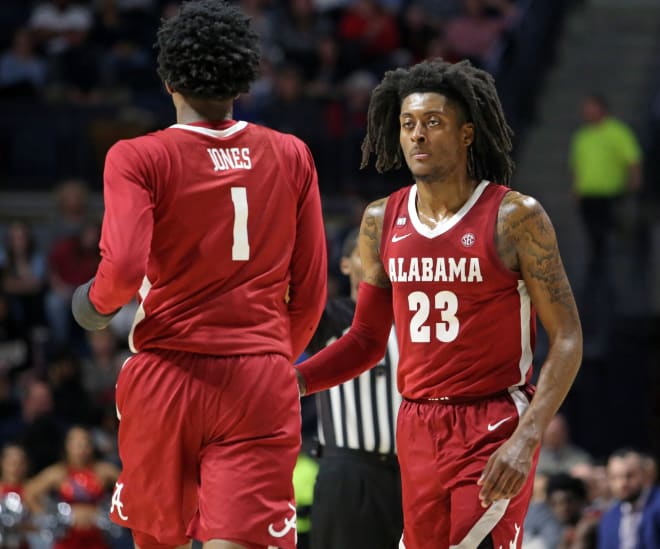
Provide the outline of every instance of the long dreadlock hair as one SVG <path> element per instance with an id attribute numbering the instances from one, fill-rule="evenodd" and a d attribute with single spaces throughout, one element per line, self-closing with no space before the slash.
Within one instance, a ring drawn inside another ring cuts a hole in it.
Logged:
<path id="1" fill-rule="evenodd" d="M 380 173 L 402 165 L 402 153 L 399 140 L 400 130 L 399 115 L 402 102 L 411 93 L 433 92 L 442 94 L 459 106 L 465 114 L 466 121 L 474 124 L 474 140 L 469 149 L 467 167 L 469 176 L 477 180 L 487 179 L 509 186 L 514 164 L 511 156 L 513 132 L 506 122 L 492 76 L 486 72 L 474 67 L 467 61 L 451 64 L 438 58 L 419 63 L 407 69 L 400 68 L 386 73 L 381 83 L 373 90 L 368 109 L 367 132 L 362 145 L 362 168 L 368 165 L 371 153 L 376 155 L 375 167 Z"/>

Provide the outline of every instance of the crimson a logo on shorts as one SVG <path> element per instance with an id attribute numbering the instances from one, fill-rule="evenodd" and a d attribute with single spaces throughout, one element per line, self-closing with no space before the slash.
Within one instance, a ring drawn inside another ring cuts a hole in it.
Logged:
<path id="1" fill-rule="evenodd" d="M 461 243 L 466 247 L 471 247 L 475 244 L 476 240 L 476 239 L 475 235 L 471 232 L 469 232 L 464 234 L 461 238 Z"/>

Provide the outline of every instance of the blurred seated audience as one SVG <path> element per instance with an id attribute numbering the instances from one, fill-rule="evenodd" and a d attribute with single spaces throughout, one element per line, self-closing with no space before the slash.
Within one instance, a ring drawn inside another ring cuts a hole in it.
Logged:
<path id="1" fill-rule="evenodd" d="M 444 27 L 446 44 L 449 50 L 453 56 L 470 59 L 479 66 L 483 66 L 493 52 L 504 30 L 512 24 L 516 13 L 515 4 L 508 0 L 464 0 L 462 14 L 447 21 Z"/>
<path id="2" fill-rule="evenodd" d="M 34 100 L 45 87 L 47 76 L 47 66 L 45 62 L 35 51 L 32 37 L 28 29 L 21 27 L 14 34 L 11 46 L 0 55 L 0 97 L 6 98 L 10 97 L 25 100 Z"/>
<path id="3" fill-rule="evenodd" d="M 592 458 L 587 452 L 571 443 L 568 425 L 563 415 L 558 412 L 550 422 L 543 436 L 537 471 L 549 475 L 562 472 L 566 473 L 570 472 L 571 468 L 577 464 L 582 463 L 592 463 Z"/>
<path id="4" fill-rule="evenodd" d="M 28 376 L 19 387 L 20 395 L 20 409 L 12 415 L 0 418 L 0 445 L 17 441 L 25 448 L 33 472 L 37 472 L 59 459 L 63 430 L 63 422 L 54 414 L 54 401 L 50 386 L 43 381 Z"/>
<path id="5" fill-rule="evenodd" d="M 111 325 L 101 330 L 86 333 L 91 353 L 82 359 L 82 383 L 85 391 L 96 405 L 102 407 L 114 404 L 115 388 L 119 372 L 124 362 L 132 354 L 126 349 L 120 348 L 117 336 Z"/>
<path id="6" fill-rule="evenodd" d="M 642 455 L 633 449 L 624 448 L 614 452 L 608 460 L 607 469 L 611 492 L 616 502 L 603 516 L 598 527 L 598 549 L 651 549 L 660 547 L 660 487 L 648 484 L 648 471 L 645 473 Z"/>
<path id="7" fill-rule="evenodd" d="M 9 300 L 12 313 L 26 330 L 45 323 L 43 305 L 46 276 L 46 256 L 38 247 L 30 226 L 26 221 L 14 221 L 8 226 L 4 254 L 0 253 L 0 271 L 2 275 L 2 282 L 1 289 L 6 295 Z"/>
<path id="8" fill-rule="evenodd" d="M 0 374 L 6 375 L 8 381 L 15 378 L 18 372 L 28 367 L 29 354 L 28 331 L 21 321 L 17 318 L 11 306 L 10 298 L 0 289 Z"/>
<path id="9" fill-rule="evenodd" d="M 55 242 L 48 257 L 48 268 L 49 288 L 45 302 L 48 325 L 51 336 L 52 349 L 59 350 L 75 343 L 73 334 L 80 332 L 74 325 L 71 309 L 71 299 L 73 291 L 76 287 L 94 276 L 100 259 L 99 245 L 100 233 L 100 225 L 95 221 L 87 221 L 82 227 L 79 234 Z"/>

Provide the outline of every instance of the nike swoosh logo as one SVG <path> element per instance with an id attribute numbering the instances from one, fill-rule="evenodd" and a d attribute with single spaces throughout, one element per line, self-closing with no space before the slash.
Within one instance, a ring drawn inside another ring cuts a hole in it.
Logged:
<path id="1" fill-rule="evenodd" d="M 391 241 L 393 243 L 395 243 L 408 237 L 412 235 L 412 233 L 407 233 L 407 234 L 399 236 L 397 235 L 393 235 Z"/>
<path id="2" fill-rule="evenodd" d="M 489 432 L 496 430 L 498 427 L 507 421 L 511 419 L 512 415 L 508 417 L 503 419 L 493 424 L 488 424 L 487 428 Z"/>

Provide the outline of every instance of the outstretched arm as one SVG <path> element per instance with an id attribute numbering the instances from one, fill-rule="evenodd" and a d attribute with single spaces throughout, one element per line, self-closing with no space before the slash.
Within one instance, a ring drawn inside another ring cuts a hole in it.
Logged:
<path id="1" fill-rule="evenodd" d="M 534 455 L 541 442 L 542 436 L 549 422 L 559 408 L 573 382 L 582 359 L 582 332 L 574 297 L 561 260 L 553 227 L 546 213 L 535 199 L 510 191 L 503 201 L 499 212 L 497 233 L 498 249 L 504 262 L 520 272 L 541 322 L 549 337 L 549 352 L 541 368 L 537 391 L 528 409 L 523 415 L 515 432 L 491 457 L 480 480 L 482 505 L 487 506 L 495 500 L 513 497 L 522 487 L 530 471 Z"/>
<path id="2" fill-rule="evenodd" d="M 366 208 L 361 225 L 358 243 L 363 272 L 363 279 L 359 288 L 355 315 L 350 330 L 335 342 L 298 366 L 298 381 L 301 394 L 309 394 L 323 390 L 352 379 L 378 362 L 384 356 L 392 321 L 392 303 L 390 282 L 380 260 L 379 250 L 383 219 L 387 199 L 382 199 L 371 204 Z"/>

